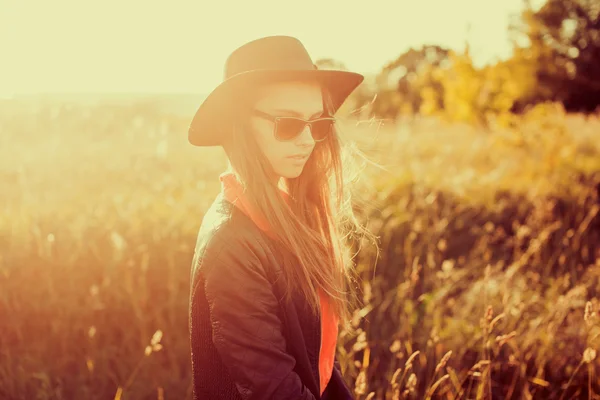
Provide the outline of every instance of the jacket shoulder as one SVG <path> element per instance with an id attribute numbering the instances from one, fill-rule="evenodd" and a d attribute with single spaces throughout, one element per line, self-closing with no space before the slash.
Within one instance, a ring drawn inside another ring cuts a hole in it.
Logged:
<path id="1" fill-rule="evenodd" d="M 213 244 L 223 242 L 227 242 L 231 245 L 241 245 L 242 243 L 257 244 L 264 244 L 265 235 L 245 213 L 240 210 L 234 205 L 224 198 L 220 193 L 204 215 L 198 234 L 196 246 L 196 250 L 203 245 Z"/>
<path id="2" fill-rule="evenodd" d="M 260 264 L 267 259 L 266 254 L 268 250 L 266 235 L 255 225 L 253 221 L 234 205 L 219 194 L 207 211 L 204 216 L 197 236 L 192 267 L 192 283 L 196 280 L 198 273 L 214 266 L 218 260 L 233 259 L 239 264 Z"/>

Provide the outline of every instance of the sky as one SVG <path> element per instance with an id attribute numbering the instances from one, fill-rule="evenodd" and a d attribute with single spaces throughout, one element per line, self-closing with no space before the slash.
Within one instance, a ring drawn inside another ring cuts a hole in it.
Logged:
<path id="1" fill-rule="evenodd" d="M 225 59 L 234 49 L 253 39 L 271 35 L 291 35 L 301 40 L 314 60 L 325 57 L 333 58 L 345 64 L 348 69 L 362 73 L 374 73 L 411 47 L 420 47 L 424 44 L 435 44 L 459 50 L 469 41 L 474 61 L 480 65 L 511 55 L 507 29 L 511 14 L 519 13 L 523 0 L 312 0 L 296 1 L 274 0 L 171 0 L 167 1 L 149 0 L 0 0 L 0 95 L 30 93 L 69 92 L 170 92 L 207 93 L 222 81 Z"/>

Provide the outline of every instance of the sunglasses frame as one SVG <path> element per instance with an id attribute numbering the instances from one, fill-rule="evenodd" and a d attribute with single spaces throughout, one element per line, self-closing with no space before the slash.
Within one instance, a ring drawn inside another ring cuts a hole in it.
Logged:
<path id="1" fill-rule="evenodd" d="M 275 138 L 280 141 L 285 142 L 293 140 L 297 138 L 302 132 L 307 125 L 309 125 L 312 137 L 315 142 L 320 142 L 325 140 L 330 133 L 330 131 L 323 139 L 316 139 L 313 134 L 313 123 L 318 121 L 325 120 L 331 120 L 335 125 L 336 118 L 331 116 L 325 117 L 321 117 L 314 119 L 310 120 L 306 120 L 302 118 L 291 116 L 275 116 L 254 108 L 251 113 L 275 123 L 274 124 L 273 133 Z M 277 135 L 277 131 L 279 120 L 292 119 L 299 120 L 304 122 L 304 126 L 297 135 L 289 139 L 282 139 Z"/>

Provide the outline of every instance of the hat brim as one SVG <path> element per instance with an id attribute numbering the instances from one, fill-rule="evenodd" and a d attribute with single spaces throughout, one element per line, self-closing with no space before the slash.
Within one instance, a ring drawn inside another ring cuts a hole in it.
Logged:
<path id="1" fill-rule="evenodd" d="M 188 139 L 191 144 L 197 146 L 217 146 L 222 145 L 222 139 L 229 134 L 234 110 L 233 103 L 242 102 L 252 94 L 252 89 L 259 85 L 272 82 L 294 80 L 317 80 L 331 95 L 335 114 L 350 94 L 365 80 L 363 74 L 347 71 L 335 70 L 256 70 L 238 74 L 224 81 L 209 94 L 198 108 L 190 124 L 188 131 Z"/>

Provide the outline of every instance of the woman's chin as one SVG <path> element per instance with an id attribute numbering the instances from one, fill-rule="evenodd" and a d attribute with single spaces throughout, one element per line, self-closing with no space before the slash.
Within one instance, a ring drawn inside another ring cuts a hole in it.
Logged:
<path id="1" fill-rule="evenodd" d="M 281 171 L 280 176 L 284 177 L 289 179 L 296 178 L 301 175 L 301 174 L 303 170 L 303 165 L 301 166 L 294 166 L 290 168 L 288 168 L 284 171 Z"/>

